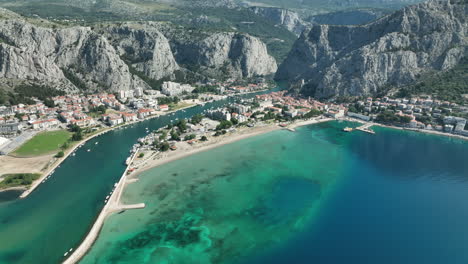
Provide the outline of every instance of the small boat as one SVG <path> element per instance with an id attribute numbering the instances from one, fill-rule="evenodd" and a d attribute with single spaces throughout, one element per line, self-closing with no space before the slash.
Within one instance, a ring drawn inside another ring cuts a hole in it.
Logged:
<path id="1" fill-rule="evenodd" d="M 96 142 L 95 145 L 98 145 L 99 142 Z"/>
<path id="2" fill-rule="evenodd" d="M 106 200 L 108 200 L 110 196 L 108 196 L 110 195 L 106 196 Z"/>
<path id="3" fill-rule="evenodd" d="M 73 152 L 72 156 L 76 156 L 75 152 L 74 154 Z"/>
<path id="4" fill-rule="evenodd" d="M 352 132 L 353 130 L 353 128 L 347 127 L 342 130 L 345 132 Z"/>
<path id="5" fill-rule="evenodd" d="M 64 257 L 66 257 L 67 256 L 69 252 L 67 252 L 69 251 L 65 252 Z"/>
<path id="6" fill-rule="evenodd" d="M 74 248 L 70 248 L 69 252 L 71 252 L 73 249 Z"/>

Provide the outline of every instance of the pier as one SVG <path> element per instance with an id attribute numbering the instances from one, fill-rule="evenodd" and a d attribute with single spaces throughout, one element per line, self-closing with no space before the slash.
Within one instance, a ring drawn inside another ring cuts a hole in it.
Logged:
<path id="1" fill-rule="evenodd" d="M 366 133 L 375 134 L 375 132 L 369 128 L 374 125 L 371 123 L 367 123 L 361 126 L 356 128 L 356 130 L 358 130 Z"/>
<path id="2" fill-rule="evenodd" d="M 118 183 L 115 184 L 115 189 L 112 193 L 108 199 L 106 198 L 107 203 L 105 205 L 91 229 L 85 238 L 81 243 L 77 249 L 71 253 L 71 251 L 67 252 L 72 254 L 70 254 L 68 258 L 64 260 L 63 264 L 73 264 L 78 263 L 80 259 L 84 257 L 84 256 L 92 246 L 96 240 L 100 232 L 106 218 L 111 214 L 116 212 L 128 210 L 133 209 L 143 209 L 146 205 L 142 203 L 130 205 L 124 205 L 120 203 L 121 196 L 123 192 L 125 185 L 129 183 L 136 182 L 134 179 L 127 179 L 127 173 L 130 168 L 130 166 L 135 158 L 137 151 L 131 155 L 129 163 L 127 167 L 123 173 Z M 64 254 L 65 258 L 68 254 Z"/>

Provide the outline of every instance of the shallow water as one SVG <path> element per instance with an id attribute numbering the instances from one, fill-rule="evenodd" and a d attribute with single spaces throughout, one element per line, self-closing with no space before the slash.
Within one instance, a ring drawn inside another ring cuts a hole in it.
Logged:
<path id="1" fill-rule="evenodd" d="M 76 152 L 76 156 L 67 158 L 49 179 L 25 199 L 12 200 L 9 192 L 7 199 L 0 200 L 0 264 L 22 263 L 28 264 L 33 263 L 60 263 L 64 258 L 63 254 L 71 248 L 77 248 L 103 207 L 105 198 L 113 188 L 115 182 L 119 180 L 125 168 L 123 164 L 129 153 L 131 146 L 136 143 L 138 138 L 147 135 L 146 128 L 154 130 L 166 125 L 177 119 L 190 117 L 207 109 L 232 103 L 234 99 L 228 99 L 192 108 L 172 114 L 149 120 L 121 129 L 115 130 L 91 140 Z M 253 93 L 242 97 L 253 97 Z"/>
<path id="2" fill-rule="evenodd" d="M 377 136 L 359 132 L 345 133 L 340 130 L 350 123 L 331 122 L 300 128 L 295 132 L 278 131 L 244 140 L 164 165 L 144 173 L 139 182 L 129 186 L 123 196 L 126 203 L 146 202 L 147 206 L 144 210 L 127 211 L 110 217 L 106 222 L 99 239 L 82 263 L 239 263 L 243 264 L 266 263 L 468 263 L 468 166 L 466 162 L 468 155 L 468 145 L 465 141 L 376 127 Z"/>

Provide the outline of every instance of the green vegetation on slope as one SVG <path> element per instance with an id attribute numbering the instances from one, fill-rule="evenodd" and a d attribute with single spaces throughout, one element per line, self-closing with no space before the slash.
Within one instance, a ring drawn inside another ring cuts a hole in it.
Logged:
<path id="1" fill-rule="evenodd" d="M 57 151 L 70 139 L 71 133 L 65 130 L 61 130 L 57 131 L 52 131 L 39 133 L 16 150 L 12 155 L 24 157 L 37 156 L 52 153 Z"/>
<path id="2" fill-rule="evenodd" d="M 34 104 L 35 102 L 31 98 L 37 98 L 43 101 L 47 104 L 50 104 L 49 98 L 54 96 L 63 95 L 66 93 L 50 87 L 45 86 L 32 84 L 32 85 L 23 84 L 16 87 L 13 92 L 9 92 L 5 95 L 4 93 L 0 94 L 0 104 L 3 103 L 8 102 L 12 105 L 21 104 L 19 103 L 28 104 Z"/>
<path id="3" fill-rule="evenodd" d="M 0 182 L 0 189 L 4 189 L 14 187 L 24 186 L 28 186 L 33 183 L 32 182 L 40 177 L 40 174 L 25 173 L 22 173 L 18 174 L 6 174 L 2 176 L 3 180 L 1 181 Z"/>
<path id="4" fill-rule="evenodd" d="M 297 37 L 293 33 L 282 27 L 277 26 L 267 19 L 257 15 L 248 9 L 205 8 L 206 9 L 187 9 L 186 12 L 192 17 L 206 16 L 214 20 L 219 20 L 215 23 L 199 23 L 194 26 L 191 22 L 185 25 L 189 27 L 193 27 L 208 31 L 237 31 L 249 34 L 258 37 L 267 44 L 269 53 L 277 59 L 279 63 L 284 60 Z"/>
<path id="5" fill-rule="evenodd" d="M 455 68 L 447 71 L 433 74 L 429 74 L 422 77 L 419 82 L 402 88 L 397 95 L 399 97 L 407 97 L 413 95 L 425 94 L 432 95 L 437 99 L 460 103 L 460 104 L 467 103 L 467 99 L 463 96 L 468 94 L 468 58 L 465 57 Z"/>

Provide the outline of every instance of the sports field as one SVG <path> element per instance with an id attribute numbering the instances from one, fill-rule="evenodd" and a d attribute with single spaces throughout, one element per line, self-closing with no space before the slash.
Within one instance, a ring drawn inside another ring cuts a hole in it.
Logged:
<path id="1" fill-rule="evenodd" d="M 71 133 L 65 130 L 61 130 L 57 131 L 53 131 L 43 132 L 38 134 L 21 146 L 11 154 L 15 156 L 23 157 L 27 157 L 38 156 L 52 153 L 57 152 L 64 143 L 71 137 Z"/>

